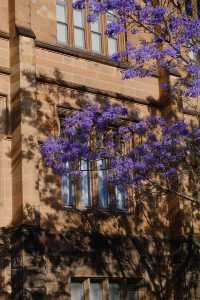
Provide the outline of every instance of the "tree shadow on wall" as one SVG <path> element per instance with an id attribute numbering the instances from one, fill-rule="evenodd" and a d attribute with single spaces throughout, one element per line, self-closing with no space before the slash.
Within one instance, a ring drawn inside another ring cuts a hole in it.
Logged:
<path id="1" fill-rule="evenodd" d="M 13 294 L 12 299 L 27 299 L 68 299 L 70 294 L 69 279 L 75 277 L 87 277 L 130 278 L 137 289 L 145 289 L 144 295 L 151 295 L 152 299 L 171 299 L 178 286 L 180 287 L 179 281 L 184 280 L 179 291 L 179 299 L 192 299 L 198 280 L 198 274 L 200 265 L 199 254 L 199 247 L 195 243 L 192 236 L 177 238 L 173 240 L 168 237 L 162 223 L 158 223 L 157 217 L 151 212 L 149 216 L 151 221 L 145 229 L 140 230 L 133 224 L 143 222 L 141 212 L 139 217 L 134 214 L 116 213 L 97 210 L 80 211 L 73 209 L 63 212 L 63 206 L 59 209 L 57 204 L 56 212 L 48 214 L 38 222 L 38 213 L 31 207 L 26 207 L 27 212 L 25 222 L 14 229 L 12 233 L 12 282 Z M 156 229 L 153 224 L 154 218 L 157 224 Z M 61 214 L 66 215 L 60 221 Z M 173 246 L 174 252 L 170 251 Z M 57 227 L 62 223 L 62 227 Z"/>
<path id="2" fill-rule="evenodd" d="M 130 200 L 132 208 L 132 214 L 120 211 L 104 211 L 99 209 L 81 210 L 71 208 L 67 209 L 63 206 L 60 189 L 60 179 L 44 168 L 41 158 L 38 159 L 39 143 L 51 134 L 57 134 L 59 130 L 58 111 L 78 107 L 90 100 L 101 103 L 110 100 L 104 95 L 92 95 L 82 87 L 80 92 L 63 81 L 61 73 L 55 70 L 55 78 L 53 83 L 48 82 L 48 78 L 35 82 L 33 75 L 25 71 L 24 75 L 30 83 L 31 88 L 36 87 L 34 94 L 26 90 L 20 91 L 22 102 L 13 106 L 12 119 L 12 132 L 21 123 L 37 131 L 37 136 L 30 132 L 29 136 L 22 137 L 24 145 L 21 158 L 25 162 L 34 161 L 38 176 L 35 186 L 35 191 L 39 193 L 40 205 L 36 208 L 30 203 L 25 206 L 18 224 L 9 228 L 9 232 L 2 230 L 1 235 L 3 247 L 0 248 L 1 266 L 2 271 L 11 263 L 11 274 L 12 300 L 27 299 L 67 299 L 70 295 L 69 280 L 73 277 L 80 276 L 87 277 L 130 278 L 138 289 L 144 289 L 144 296 L 150 293 L 152 299 L 161 300 L 168 300 L 175 295 L 177 300 L 193 299 L 198 279 L 198 272 L 200 267 L 199 246 L 193 235 L 191 221 L 184 224 L 187 235 L 175 236 L 171 234 L 169 226 L 169 210 L 166 204 L 166 198 L 158 191 L 152 191 L 148 186 L 141 192 L 136 192 Z M 184 217 L 182 211 L 176 211 L 177 222 Z M 136 121 L 139 114 L 136 109 L 132 116 Z M 194 217 L 199 219 L 198 213 Z M 19 215 L 17 210 L 14 215 Z M 1 287 L 2 292 L 5 287 Z"/>

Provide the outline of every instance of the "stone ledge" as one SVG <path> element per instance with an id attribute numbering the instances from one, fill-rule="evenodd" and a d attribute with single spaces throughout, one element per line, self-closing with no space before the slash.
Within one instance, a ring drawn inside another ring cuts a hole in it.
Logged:
<path id="1" fill-rule="evenodd" d="M 16 26 L 16 30 L 17 34 L 22 36 L 27 37 L 34 39 L 36 39 L 36 36 L 32 29 L 30 28 L 18 26 Z"/>
<path id="2" fill-rule="evenodd" d="M 47 77 L 48 76 L 39 75 L 38 77 L 37 75 L 37 80 L 39 83 L 50 84 L 55 84 L 59 86 L 76 90 L 83 92 L 87 92 L 92 94 L 101 95 L 99 96 L 109 97 L 114 99 L 118 99 L 122 101 L 126 101 L 139 104 L 146 105 L 158 108 L 162 107 L 162 104 L 157 101 L 154 99 L 142 99 L 134 97 L 129 96 L 124 94 L 100 89 L 84 85 L 66 81 L 59 79 Z"/>

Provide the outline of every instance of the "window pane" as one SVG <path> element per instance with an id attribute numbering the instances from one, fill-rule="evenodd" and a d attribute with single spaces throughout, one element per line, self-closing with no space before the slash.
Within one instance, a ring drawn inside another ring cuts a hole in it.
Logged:
<path id="1" fill-rule="evenodd" d="M 198 18 L 200 18 L 200 1 L 197 1 L 197 10 Z"/>
<path id="2" fill-rule="evenodd" d="M 128 300 L 138 300 L 138 293 L 135 289 L 135 286 L 131 284 L 129 284 L 128 287 Z"/>
<path id="3" fill-rule="evenodd" d="M 195 60 L 197 59 L 197 56 L 195 52 L 191 50 L 189 50 L 189 55 L 190 59 Z"/>
<path id="4" fill-rule="evenodd" d="M 58 4 L 56 6 L 56 15 L 57 21 L 64 23 L 65 23 L 67 22 L 66 17 L 66 7 L 64 5 Z"/>
<path id="5" fill-rule="evenodd" d="M 106 180 L 107 171 L 106 168 L 106 161 L 104 160 L 99 160 L 97 161 L 98 179 L 98 190 L 99 206 L 102 208 L 107 208 L 108 206 L 108 186 Z"/>
<path id="6" fill-rule="evenodd" d="M 98 19 L 96 22 L 92 22 L 91 25 L 91 31 L 99 33 L 100 31 L 100 22 Z"/>
<path id="7" fill-rule="evenodd" d="M 101 35 L 96 33 L 92 33 L 92 51 L 97 53 L 101 53 Z"/>
<path id="8" fill-rule="evenodd" d="M 116 205 L 117 208 L 120 209 L 125 209 L 126 207 L 125 200 L 126 202 L 126 194 L 125 190 L 123 186 L 116 186 L 115 189 Z"/>
<path id="9" fill-rule="evenodd" d="M 75 26 L 79 27 L 84 28 L 84 21 L 83 14 L 82 10 L 73 9 L 75 10 L 73 10 L 74 26 Z"/>
<path id="10" fill-rule="evenodd" d="M 75 47 L 80 48 L 84 48 L 84 43 L 85 45 L 84 38 L 84 30 L 76 28 L 74 28 L 74 33 Z"/>
<path id="11" fill-rule="evenodd" d="M 188 16 L 192 16 L 192 0 L 185 0 L 185 9 L 186 13 Z"/>
<path id="12" fill-rule="evenodd" d="M 108 53 L 110 56 L 117 52 L 117 39 L 113 38 L 108 38 Z"/>
<path id="13" fill-rule="evenodd" d="M 73 181 L 73 179 L 71 175 L 63 175 L 61 179 L 61 189 L 62 197 L 65 206 L 72 206 L 74 204 L 75 196 L 75 187 Z M 69 166 L 69 163 L 66 163 L 66 167 L 68 170 Z"/>
<path id="14" fill-rule="evenodd" d="M 116 22 L 116 18 L 112 11 L 111 10 L 108 14 L 107 12 L 107 24 L 114 22 Z"/>
<path id="15" fill-rule="evenodd" d="M 82 206 L 87 207 L 91 206 L 90 205 L 90 179 L 89 166 L 89 162 L 88 162 L 85 160 L 81 160 L 81 174 L 80 181 L 81 197 L 80 201 Z"/>
<path id="16" fill-rule="evenodd" d="M 65 43 L 66 45 L 67 41 L 67 26 L 64 24 L 57 23 L 57 38 L 58 42 Z"/>
<path id="17" fill-rule="evenodd" d="M 82 283 L 74 282 L 76 283 L 71 283 L 71 300 L 84 300 L 83 291 L 83 285 Z"/>
<path id="18" fill-rule="evenodd" d="M 90 300 L 100 300 L 102 299 L 101 288 L 101 284 L 99 283 L 93 283 L 95 282 L 91 283 L 90 288 L 91 286 L 90 293 Z"/>
<path id="19" fill-rule="evenodd" d="M 117 283 L 110 283 L 109 286 L 109 300 L 120 300 L 120 285 Z"/>

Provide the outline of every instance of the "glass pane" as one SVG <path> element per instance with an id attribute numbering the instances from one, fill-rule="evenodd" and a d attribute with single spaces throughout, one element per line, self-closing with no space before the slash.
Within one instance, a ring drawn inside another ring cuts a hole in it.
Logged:
<path id="1" fill-rule="evenodd" d="M 109 286 L 109 300 L 120 300 L 120 285 L 117 283 L 110 283 Z"/>
<path id="2" fill-rule="evenodd" d="M 130 284 L 128 286 L 128 300 L 138 300 L 138 293 L 135 289 L 134 285 Z"/>
<path id="3" fill-rule="evenodd" d="M 92 33 L 92 51 L 97 53 L 101 53 L 101 36 L 100 34 Z"/>
<path id="4" fill-rule="evenodd" d="M 58 42 L 59 42 L 67 44 L 67 26 L 64 24 L 57 23 L 57 38 Z"/>
<path id="5" fill-rule="evenodd" d="M 108 38 L 108 53 L 110 56 L 117 52 L 117 39 L 113 38 Z"/>
<path id="6" fill-rule="evenodd" d="M 200 1 L 198 1 L 197 4 L 197 10 L 198 18 L 200 18 Z"/>
<path id="7" fill-rule="evenodd" d="M 78 283 L 74 282 L 76 283 L 71 283 L 71 300 L 84 300 L 83 291 L 83 285 L 82 283 Z"/>
<path id="8" fill-rule="evenodd" d="M 102 208 L 107 208 L 108 206 L 108 186 L 106 180 L 107 171 L 106 168 L 106 161 L 104 160 L 99 160 L 97 161 L 98 179 L 98 190 L 99 206 Z"/>
<path id="9" fill-rule="evenodd" d="M 72 206 L 74 204 L 75 194 L 75 189 L 72 177 L 69 175 L 63 175 L 61 179 L 61 189 L 62 197 L 65 206 Z M 66 163 L 66 167 L 68 170 L 69 166 L 69 163 Z"/>
<path id="10" fill-rule="evenodd" d="M 80 10 L 74 9 L 73 12 L 74 26 L 75 26 L 79 27 L 84 28 L 84 21 L 83 14 L 82 10 Z"/>
<path id="11" fill-rule="evenodd" d="M 192 16 L 192 0 L 185 0 L 185 9 L 186 13 L 188 16 Z"/>
<path id="12" fill-rule="evenodd" d="M 197 56 L 195 52 L 191 50 L 189 50 L 189 58 L 193 60 L 197 59 Z"/>
<path id="13" fill-rule="evenodd" d="M 116 207 L 119 209 L 125 209 L 126 194 L 123 186 L 116 186 L 115 189 L 116 203 Z"/>
<path id="14" fill-rule="evenodd" d="M 91 25 L 91 31 L 95 32 L 100 33 L 100 22 L 98 19 L 96 22 L 92 22 Z"/>
<path id="15" fill-rule="evenodd" d="M 66 7 L 64 5 L 58 4 L 56 6 L 56 15 L 57 21 L 64 23 L 67 23 L 66 14 Z"/>
<path id="16" fill-rule="evenodd" d="M 89 163 L 87 161 L 83 160 L 81 160 L 81 174 L 80 181 L 81 197 L 80 201 L 82 206 L 87 207 L 91 206 L 90 205 L 90 180 L 89 175 L 90 177 L 89 170 Z"/>
<path id="17" fill-rule="evenodd" d="M 80 48 L 84 48 L 85 44 L 84 39 L 84 30 L 76 28 L 74 28 L 74 33 L 75 47 Z"/>
<path id="18" fill-rule="evenodd" d="M 90 300 L 100 300 L 102 299 L 101 288 L 101 284 L 99 283 L 91 283 L 90 296 Z"/>
<path id="19" fill-rule="evenodd" d="M 111 23 L 116 21 L 116 18 L 112 12 L 111 12 L 107 14 L 107 24 Z"/>

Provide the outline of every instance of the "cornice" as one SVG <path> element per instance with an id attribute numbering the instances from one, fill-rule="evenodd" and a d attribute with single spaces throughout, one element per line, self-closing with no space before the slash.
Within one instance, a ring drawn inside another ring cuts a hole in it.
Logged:
<path id="1" fill-rule="evenodd" d="M 35 40 L 36 38 L 36 36 L 33 30 L 30 28 L 20 26 L 16 26 L 16 30 L 17 34 L 22 36 L 31 38 Z"/>
<path id="2" fill-rule="evenodd" d="M 117 99 L 122 101 L 126 101 L 139 104 L 146 105 L 153 107 L 159 108 L 162 107 L 161 103 L 153 99 L 141 99 L 134 97 L 129 96 L 121 93 L 118 93 L 111 91 L 104 90 L 84 85 L 71 82 L 65 81 L 61 79 L 56 79 L 41 75 L 37 76 L 37 81 L 40 83 L 49 84 L 53 84 L 57 85 L 61 87 L 69 88 L 71 89 L 98 95 L 100 96 L 112 98 Z"/>

